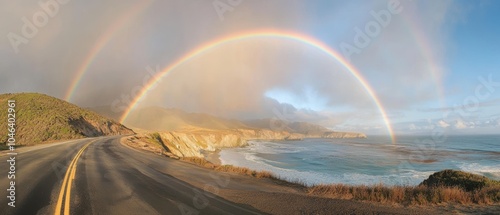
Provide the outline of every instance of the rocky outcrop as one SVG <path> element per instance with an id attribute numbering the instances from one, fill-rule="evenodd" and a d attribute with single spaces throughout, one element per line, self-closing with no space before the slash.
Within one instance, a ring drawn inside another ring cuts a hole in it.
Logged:
<path id="1" fill-rule="evenodd" d="M 170 153 L 178 157 L 203 157 L 203 152 L 208 151 L 215 151 L 218 149 L 236 147 L 241 147 L 247 145 L 247 140 L 241 137 L 241 135 L 236 132 L 221 131 L 213 132 L 202 132 L 199 131 L 195 132 L 161 132 L 149 134 L 142 134 L 129 138 L 129 140 L 134 142 L 141 147 L 156 147 L 150 145 L 151 142 L 155 143 L 157 149 L 163 149 L 163 151 Z M 142 140 L 142 144 L 136 143 Z"/>
<path id="2" fill-rule="evenodd" d="M 84 117 L 80 116 L 80 117 L 76 119 L 68 118 L 67 122 L 76 133 L 80 134 L 86 137 L 91 137 L 111 135 L 125 135 L 134 134 L 134 132 L 122 125 L 111 120 L 101 119 L 103 120 L 98 120 L 88 119 Z"/>
<path id="3" fill-rule="evenodd" d="M 170 132 L 162 136 L 166 144 L 172 146 L 168 148 L 170 148 L 173 153 L 179 156 L 189 157 L 192 156 L 198 157 L 202 157 L 201 153 L 204 151 L 214 151 L 217 149 L 232 147 L 239 147 L 244 146 L 247 144 L 246 140 L 242 139 L 239 135 L 230 133 L 206 133 L 190 134 L 175 132 Z"/>

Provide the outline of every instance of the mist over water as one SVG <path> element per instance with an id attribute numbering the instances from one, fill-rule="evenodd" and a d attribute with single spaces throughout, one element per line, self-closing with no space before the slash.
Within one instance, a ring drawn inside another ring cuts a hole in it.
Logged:
<path id="1" fill-rule="evenodd" d="M 291 181 L 300 181 L 310 185 L 315 184 L 343 183 L 357 185 L 364 184 L 368 185 L 382 183 L 388 185 L 417 185 L 434 172 L 446 169 L 461 170 L 483 175 L 500 181 L 500 136 L 449 136 L 443 141 L 434 144 L 431 138 L 424 136 L 420 137 L 412 136 L 399 137 L 397 146 L 390 143 L 390 137 L 374 136 L 367 139 L 309 139 L 298 141 L 280 141 L 276 142 L 262 141 L 251 141 L 247 147 L 241 148 L 224 149 L 220 153 L 221 163 L 247 167 L 252 169 L 270 171 L 282 178 Z"/>

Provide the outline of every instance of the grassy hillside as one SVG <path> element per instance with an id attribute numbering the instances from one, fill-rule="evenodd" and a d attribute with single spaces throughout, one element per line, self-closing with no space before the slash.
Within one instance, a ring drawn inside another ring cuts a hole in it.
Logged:
<path id="1" fill-rule="evenodd" d="M 20 93 L 16 94 L 0 94 L 0 145 L 5 145 L 7 138 L 7 100 L 16 100 L 16 136 L 17 144 L 22 145 L 31 145 L 39 143 L 60 140 L 107 135 L 129 134 L 133 134 L 133 131 L 110 119 L 101 116 L 91 111 L 83 109 L 77 106 L 59 99 L 45 95 L 36 93 Z"/>

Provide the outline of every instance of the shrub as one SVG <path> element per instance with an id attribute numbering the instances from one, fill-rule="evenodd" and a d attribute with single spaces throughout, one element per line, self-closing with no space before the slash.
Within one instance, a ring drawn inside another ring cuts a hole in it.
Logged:
<path id="1" fill-rule="evenodd" d="M 454 186 L 463 188 L 467 191 L 472 191 L 479 190 L 482 188 L 495 183 L 494 181 L 484 176 L 474 174 L 460 171 L 450 170 L 442 170 L 444 171 L 437 172 L 433 174 L 427 179 L 423 181 L 420 185 L 432 187 L 445 186 L 450 187 L 454 187 Z"/>
<path id="2" fill-rule="evenodd" d="M 339 184 L 323 185 L 317 185 L 308 188 L 308 194 L 332 198 L 360 200 L 385 203 L 386 202 L 391 203 L 419 205 L 446 203 L 473 204 L 495 204 L 500 202 L 500 183 L 482 176 L 464 172 L 448 170 L 445 170 L 432 175 L 418 186 L 385 186 L 381 184 L 371 186 L 359 185 L 355 186 Z"/>

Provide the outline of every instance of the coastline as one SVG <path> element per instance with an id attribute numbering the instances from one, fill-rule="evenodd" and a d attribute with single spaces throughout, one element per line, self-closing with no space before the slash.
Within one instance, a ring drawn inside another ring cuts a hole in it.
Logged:
<path id="1" fill-rule="evenodd" d="M 293 182 L 299 180 L 311 185 L 337 183 L 349 185 L 372 185 L 383 184 L 387 186 L 396 185 L 407 185 L 416 186 L 433 173 L 445 169 L 454 169 L 482 175 L 495 180 L 500 180 L 498 161 L 491 157 L 497 154 L 498 149 L 477 152 L 466 148 L 459 152 L 451 151 L 447 147 L 425 150 L 426 156 L 408 158 L 408 156 L 420 153 L 419 148 L 409 142 L 415 137 L 405 137 L 404 142 L 395 146 L 389 143 L 385 135 L 367 140 L 340 140 L 318 139 L 306 139 L 302 141 L 250 141 L 247 147 L 225 148 L 220 152 L 220 157 L 224 164 L 241 166 L 257 170 L 270 171 Z M 485 159 L 467 160 L 461 160 L 459 158 L 483 156 Z M 400 165 L 411 161 L 411 166 Z"/>
<path id="2" fill-rule="evenodd" d="M 379 214 L 438 214 L 454 212 L 473 213 L 500 213 L 500 202 L 495 202 L 487 204 L 461 203 L 453 201 L 439 203 L 410 201 L 400 202 L 394 202 L 389 199 L 373 199 L 370 195 L 365 199 L 354 196 L 345 195 L 341 196 L 335 194 L 336 190 L 332 193 L 330 189 L 357 189 L 362 192 L 379 192 L 387 189 L 391 192 L 392 187 L 376 186 L 347 186 L 340 184 L 321 187 L 309 187 L 296 183 L 284 181 L 272 175 L 243 168 L 226 165 L 221 166 L 213 164 L 201 158 L 183 158 L 178 161 L 165 157 L 166 162 L 181 162 L 177 165 L 189 164 L 191 173 L 204 172 L 198 177 L 188 177 L 181 172 L 173 171 L 171 175 L 200 188 L 206 187 L 207 181 L 200 176 L 212 175 L 212 172 L 230 179 L 229 184 L 215 191 L 209 191 L 224 198 L 237 203 L 248 204 L 264 212 L 272 214 L 327 214 L 335 211 L 339 214 L 371 214 L 375 212 Z M 121 144 L 144 151 L 138 143 L 130 144 L 123 140 Z M 218 158 L 219 151 L 207 155 L 213 159 Z M 287 207 L 274 207 L 277 205 L 287 205 Z M 152 156 L 159 156 L 157 153 L 153 154 L 149 151 Z M 418 187 L 414 192 L 419 190 L 426 191 Z"/>

